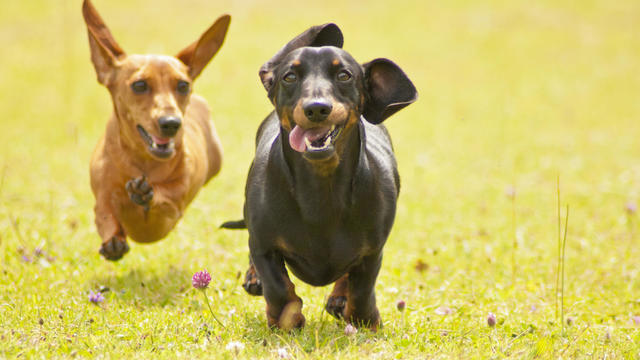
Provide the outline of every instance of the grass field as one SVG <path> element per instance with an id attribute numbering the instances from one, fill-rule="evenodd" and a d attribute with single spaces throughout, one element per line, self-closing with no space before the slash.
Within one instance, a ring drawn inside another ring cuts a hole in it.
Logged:
<path id="1" fill-rule="evenodd" d="M 96 81 L 80 10 L 82 1 L 3 1 L 0 7 L 0 104 L 2 111 L 0 138 L 0 358 L 102 357 L 109 358 L 276 358 L 281 355 L 305 359 L 422 358 L 640 358 L 640 220 L 634 208 L 640 199 L 640 1 L 603 1 L 372 1 L 350 2 L 330 0 L 309 4 L 294 1 L 116 0 L 93 1 L 123 48 L 130 53 L 175 53 L 194 40 L 224 11 L 234 16 L 225 45 L 196 82 L 195 90 L 209 100 L 226 153 L 222 172 L 202 190 L 170 237 L 151 245 L 132 244 L 130 254 L 115 264 L 98 255 L 100 241 L 93 223 L 93 201 L 88 178 L 89 157 L 112 108 L 108 94 Z M 247 264 L 247 233 L 217 230 L 220 222 L 241 217 L 245 176 L 252 157 L 255 129 L 271 108 L 257 75 L 258 67 L 292 37 L 312 25 L 329 21 L 339 23 L 345 35 L 345 48 L 362 62 L 385 56 L 402 66 L 418 88 L 420 100 L 386 121 L 394 140 L 403 184 L 398 212 L 376 288 L 384 328 L 375 334 L 365 331 L 345 336 L 344 325 L 322 312 L 330 288 L 314 288 L 294 279 L 308 324 L 303 330 L 289 334 L 267 329 L 263 299 L 246 296 L 239 283 Z M 556 315 L 556 278 L 558 230 L 556 182 L 559 177 L 563 228 L 566 204 L 570 207 L 565 259 L 564 321 Z M 214 275 L 208 294 L 224 329 L 211 319 L 201 294 L 191 287 L 192 274 L 204 268 Z M 89 292 L 103 289 L 105 301 L 96 306 L 88 301 Z M 496 314 L 496 327 L 486 325 L 489 312 Z M 407 302 L 404 313 L 395 308 L 399 299 Z M 241 351 L 230 349 L 237 341 L 245 345 Z"/>

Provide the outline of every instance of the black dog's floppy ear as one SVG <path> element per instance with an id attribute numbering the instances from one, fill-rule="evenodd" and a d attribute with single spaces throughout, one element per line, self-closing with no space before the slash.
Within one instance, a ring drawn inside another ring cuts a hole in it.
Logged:
<path id="1" fill-rule="evenodd" d="M 415 87 L 399 66 L 387 59 L 379 58 L 363 65 L 366 96 L 362 114 L 367 121 L 374 124 L 378 124 L 382 122 L 387 118 L 408 105 L 416 101 L 417 97 L 417 91 Z"/>
<path id="2" fill-rule="evenodd" d="M 332 46 L 341 48 L 343 44 L 343 36 L 341 31 L 337 25 L 332 23 L 315 26 L 310 28 L 293 39 L 281 49 L 268 61 L 260 68 L 259 75 L 266 90 L 270 93 L 273 83 L 273 71 L 287 54 L 296 49 L 309 46 L 311 47 Z"/>

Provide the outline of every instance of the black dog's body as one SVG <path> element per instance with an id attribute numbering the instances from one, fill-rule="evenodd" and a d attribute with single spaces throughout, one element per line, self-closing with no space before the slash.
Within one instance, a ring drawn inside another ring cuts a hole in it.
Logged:
<path id="1" fill-rule="evenodd" d="M 332 177 L 318 177 L 309 167 L 308 163 L 290 147 L 286 132 L 282 127 L 275 111 L 263 121 L 258 135 L 256 155 L 249 174 L 246 192 L 245 217 L 250 233 L 250 252 L 254 262 L 274 252 L 280 253 L 293 273 L 302 280 L 312 285 L 321 286 L 333 283 L 365 258 L 380 254 L 393 222 L 399 187 L 399 179 L 390 139 L 386 130 L 382 125 L 373 125 L 361 120 L 349 137 L 349 143 Z"/>
<path id="2" fill-rule="evenodd" d="M 342 49 L 342 34 L 336 25 L 328 24 L 311 28 L 290 42 L 262 67 L 259 75 L 276 109 L 261 123 L 256 140 L 256 154 L 248 176 L 244 214 L 249 234 L 249 244 L 252 266 L 247 273 L 245 289 L 255 295 L 263 293 L 267 304 L 267 316 L 270 325 L 288 329 L 304 325 L 304 317 L 301 312 L 302 301 L 296 294 L 285 265 L 300 279 L 317 287 L 336 282 L 326 308 L 332 315 L 376 329 L 379 324 L 379 316 L 375 301 L 374 287 L 382 259 L 382 250 L 393 224 L 400 184 L 390 138 L 385 128 L 378 123 L 415 100 L 417 94 L 413 85 L 399 67 L 385 58 L 361 65 Z"/>

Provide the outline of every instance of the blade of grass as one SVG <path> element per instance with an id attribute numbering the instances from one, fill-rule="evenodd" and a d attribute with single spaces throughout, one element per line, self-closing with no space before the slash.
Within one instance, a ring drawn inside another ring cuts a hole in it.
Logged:
<path id="1" fill-rule="evenodd" d="M 4 164 L 2 168 L 2 172 L 0 176 L 0 201 L 2 197 L 2 192 L 4 185 L 5 176 L 6 170 L 6 164 Z"/>
<path id="2" fill-rule="evenodd" d="M 516 197 L 515 190 L 512 197 L 511 195 L 512 211 L 512 238 L 513 236 L 512 243 L 512 280 L 511 282 L 513 287 L 515 285 L 516 271 L 517 271 L 516 266 L 516 252 L 517 248 L 516 221 L 516 204 L 515 206 Z"/>
<path id="3" fill-rule="evenodd" d="M 557 322 L 558 314 L 558 295 L 560 278 L 561 256 L 561 216 L 560 193 L 560 188 L 559 173 L 557 176 L 557 228 L 558 235 L 557 240 L 557 258 L 556 277 L 556 281 L 554 294 L 555 304 L 555 314 L 554 318 Z"/>
<path id="4" fill-rule="evenodd" d="M 26 249 L 27 245 L 27 244 L 20 231 L 19 226 L 19 219 L 15 219 L 12 215 L 13 214 L 9 213 L 8 216 L 13 229 L 17 238 L 23 247 Z"/>
<path id="5" fill-rule="evenodd" d="M 562 332 L 563 337 L 564 335 L 564 295 L 565 273 L 565 253 L 567 234 L 568 226 L 569 210 L 569 206 L 567 203 L 566 209 L 565 228 L 564 232 L 564 236 L 562 244 L 562 268 L 561 291 L 561 314 Z"/>

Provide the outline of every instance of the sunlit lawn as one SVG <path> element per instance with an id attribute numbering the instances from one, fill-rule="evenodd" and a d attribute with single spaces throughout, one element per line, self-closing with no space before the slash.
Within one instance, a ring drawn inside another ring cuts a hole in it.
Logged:
<path id="1" fill-rule="evenodd" d="M 0 109 L 0 358 L 28 357 L 189 358 L 277 357 L 285 354 L 297 358 L 367 358 L 640 357 L 640 229 L 634 208 L 640 199 L 640 1 L 448 2 L 402 1 L 341 2 L 239 1 L 93 0 L 120 43 L 129 53 L 175 53 L 194 40 L 224 11 L 234 16 L 225 46 L 196 82 L 195 89 L 209 101 L 226 153 L 222 172 L 199 195 L 173 233 L 162 242 L 146 246 L 134 244 L 123 260 L 112 264 L 98 255 L 100 241 L 93 223 L 93 201 L 88 178 L 89 157 L 112 108 L 108 94 L 96 81 L 80 11 L 81 1 L 4 1 L 0 6 Z M 365 331 L 347 337 L 344 325 L 322 311 L 331 288 L 314 288 L 294 279 L 308 320 L 304 330 L 288 334 L 267 329 L 263 299 L 247 296 L 239 285 L 248 261 L 246 232 L 217 230 L 222 221 L 241 218 L 245 177 L 252 157 L 255 129 L 271 108 L 257 75 L 260 65 L 291 38 L 313 24 L 335 21 L 345 33 L 345 49 L 362 62 L 385 56 L 401 65 L 419 89 L 420 100 L 386 121 L 393 138 L 403 181 L 398 213 L 376 289 L 384 328 L 375 334 Z M 558 227 L 556 182 L 559 177 L 563 228 L 566 208 L 569 204 L 563 322 L 556 313 L 556 276 Z M 204 268 L 214 275 L 208 294 L 224 329 L 210 317 L 202 295 L 191 287 L 192 274 Z M 88 301 L 89 291 L 104 290 L 105 301 L 96 306 Z M 487 326 L 488 313 L 496 314 L 497 326 Z M 243 350 L 228 349 L 233 341 L 245 344 Z M 399 299 L 407 302 L 404 313 L 395 308 Z"/>

